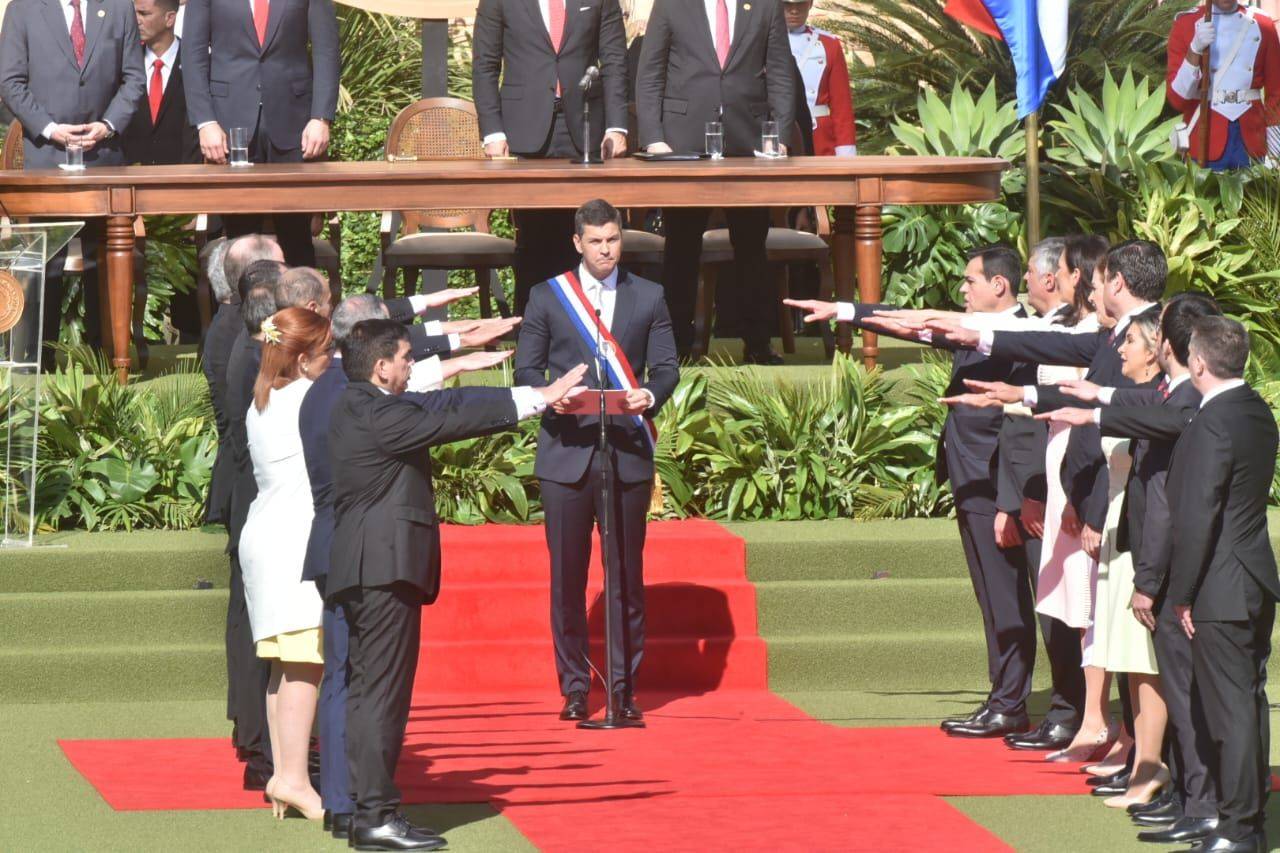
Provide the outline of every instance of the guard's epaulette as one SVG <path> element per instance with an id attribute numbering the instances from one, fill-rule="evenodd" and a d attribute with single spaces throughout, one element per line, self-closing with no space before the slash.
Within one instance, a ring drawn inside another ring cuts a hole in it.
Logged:
<path id="1" fill-rule="evenodd" d="M 1194 7 L 1181 12 L 1180 12 L 1175 15 L 1175 20 L 1188 15 L 1192 15 L 1203 16 L 1203 8 L 1199 7 Z"/>

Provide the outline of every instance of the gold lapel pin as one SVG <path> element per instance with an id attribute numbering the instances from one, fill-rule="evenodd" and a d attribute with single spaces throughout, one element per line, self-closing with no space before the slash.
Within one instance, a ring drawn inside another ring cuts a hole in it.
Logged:
<path id="1" fill-rule="evenodd" d="M 106 11 L 99 9 L 97 15 L 100 18 L 104 18 L 106 13 L 104 12 Z"/>
<path id="2" fill-rule="evenodd" d="M 748 11 L 752 8 L 751 7 L 750 3 L 747 3 L 743 4 L 743 9 Z"/>

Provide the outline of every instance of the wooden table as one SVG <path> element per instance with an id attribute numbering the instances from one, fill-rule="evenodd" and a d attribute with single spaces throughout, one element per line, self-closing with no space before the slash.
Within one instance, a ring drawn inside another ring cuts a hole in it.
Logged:
<path id="1" fill-rule="evenodd" d="M 123 379 L 130 368 L 129 338 L 132 303 L 133 218 L 137 215 L 216 213 L 362 211 L 434 208 L 527 208 L 572 207 L 599 196 L 620 207 L 833 205 L 836 209 L 832 240 L 835 279 L 840 299 L 851 299 L 855 276 L 861 301 L 877 301 L 881 294 L 881 206 L 885 204 L 951 204 L 987 201 L 999 198 L 1001 172 L 1010 165 L 1003 159 L 863 156 L 854 158 L 798 157 L 778 161 L 736 160 L 654 163 L 625 159 L 588 167 L 561 161 L 336 162 L 258 165 L 241 169 L 210 165 L 92 168 L 78 174 L 56 170 L 0 171 L 0 202 L 8 216 L 105 217 L 108 291 L 113 362 Z M 870 366 L 878 353 L 874 335 L 864 336 L 863 357 Z"/>

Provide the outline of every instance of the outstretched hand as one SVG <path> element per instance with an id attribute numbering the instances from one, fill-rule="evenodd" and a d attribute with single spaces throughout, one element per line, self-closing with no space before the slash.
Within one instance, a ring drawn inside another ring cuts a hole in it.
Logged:
<path id="1" fill-rule="evenodd" d="M 479 287 L 469 287 L 465 288 L 447 288 L 422 295 L 425 300 L 422 313 L 427 310 L 446 306 L 454 302 L 467 297 L 476 295 L 479 291 Z"/>
<path id="2" fill-rule="evenodd" d="M 836 303 L 817 300 L 784 299 L 783 304 L 807 312 L 804 318 L 805 323 L 828 321 L 836 317 Z"/>
<path id="3" fill-rule="evenodd" d="M 496 366 L 509 359 L 514 355 L 515 350 L 496 350 L 494 351 L 478 351 L 447 359 L 442 360 L 441 365 L 444 379 L 448 379 L 460 373 L 489 369 Z"/>
<path id="4" fill-rule="evenodd" d="M 888 333 L 909 337 L 919 337 L 921 333 L 925 331 L 925 323 L 887 316 L 874 315 L 863 318 L 862 323 L 866 326 L 880 329 Z"/>
<path id="5" fill-rule="evenodd" d="M 1095 383 L 1082 379 L 1075 380 L 1065 380 L 1058 383 L 1060 390 L 1067 394 L 1083 401 L 1093 403 L 1099 401 L 1099 392 L 1101 387 Z"/>
<path id="6" fill-rule="evenodd" d="M 927 322 L 926 326 L 934 335 L 942 336 L 959 346 L 972 349 L 978 346 L 980 339 L 980 333 L 976 330 L 965 328 L 956 321 L 951 319 L 935 319 Z"/>
<path id="7" fill-rule="evenodd" d="M 522 318 L 518 316 L 503 318 L 492 318 L 472 322 L 468 330 L 459 332 L 461 346 L 467 348 L 483 346 L 506 335 L 520 323 Z M 448 323 L 444 327 L 448 332 Z"/>
<path id="8" fill-rule="evenodd" d="M 990 382 L 975 380 L 965 380 L 965 384 L 971 391 L 983 393 L 990 398 L 1006 404 L 1014 404 L 1021 403 L 1023 399 L 1023 393 L 1020 387 L 1001 382 Z"/>
<path id="9" fill-rule="evenodd" d="M 1035 415 L 1034 419 L 1073 426 L 1084 426 L 1092 423 L 1093 413 L 1092 409 L 1072 408 L 1063 408 L 1052 411 Z"/>
<path id="10" fill-rule="evenodd" d="M 542 396 L 546 404 L 554 407 L 556 403 L 574 396 L 587 390 L 585 385 L 579 384 L 586 374 L 588 367 L 584 362 L 576 366 L 550 385 L 536 389 Z"/>
<path id="11" fill-rule="evenodd" d="M 981 408 L 1003 406 L 1001 401 L 984 393 L 962 393 L 955 395 L 939 398 L 939 402 L 949 406 L 967 406 Z"/>

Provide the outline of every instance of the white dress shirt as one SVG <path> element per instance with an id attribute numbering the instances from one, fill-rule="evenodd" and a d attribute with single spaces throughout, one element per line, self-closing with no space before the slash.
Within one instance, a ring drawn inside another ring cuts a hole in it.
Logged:
<path id="1" fill-rule="evenodd" d="M 561 2 L 561 0 L 539 0 L 539 8 L 546 33 L 550 33 L 551 24 L 549 2 Z M 494 142 L 504 141 L 508 138 L 504 132 L 499 131 L 483 136 L 482 145 L 487 145 Z M 626 137 L 627 128 L 610 127 L 606 129 L 606 133 L 618 133 Z M 578 0 L 563 0 L 565 7 L 565 25 L 567 30 L 568 22 L 568 4 Z M 564 43 L 562 35 L 562 47 Z"/>
<path id="2" fill-rule="evenodd" d="M 74 11 L 71 4 L 71 0 L 62 0 L 61 6 L 69 40 L 74 17 Z M 85 32 L 86 40 L 91 27 L 101 25 L 96 21 L 90 24 L 89 5 L 87 0 L 80 0 L 82 22 Z M 41 130 L 41 136 L 52 141 L 58 122 L 50 122 Z M 106 119 L 102 121 L 110 130 L 113 134 L 117 131 Z"/>
<path id="3" fill-rule="evenodd" d="M 175 38 L 163 55 L 158 55 L 149 47 L 145 48 L 144 55 L 144 73 L 146 84 L 146 91 L 149 98 L 151 92 L 155 61 L 159 60 L 163 63 L 161 67 L 162 93 L 167 90 L 168 85 L 172 70 L 176 62 L 179 50 L 180 39 Z"/>
<path id="4" fill-rule="evenodd" d="M 1203 396 L 1199 408 L 1202 409 L 1213 399 L 1226 392 L 1243 386 L 1246 384 L 1243 379 L 1238 378 L 1228 380 L 1207 392 Z"/>
<path id="5" fill-rule="evenodd" d="M 185 12 L 185 2 L 182 1 L 176 14 L 174 29 L 175 36 L 180 39 L 182 37 L 184 16 Z"/>
<path id="6" fill-rule="evenodd" d="M 706 15 L 713 43 L 715 42 L 717 9 L 719 0 L 703 0 Z M 725 0 L 728 14 L 728 28 L 732 47 L 732 39 L 735 29 L 737 9 L 737 0 Z"/>
<path id="7" fill-rule="evenodd" d="M 578 271 L 579 281 L 590 304 L 597 310 L 606 329 L 612 330 L 617 294 L 618 272 L 617 266 L 602 282 L 590 274 L 584 264 L 580 264 Z M 637 388 L 647 394 L 650 409 L 655 405 L 656 399 L 652 392 L 643 388 Z"/>

